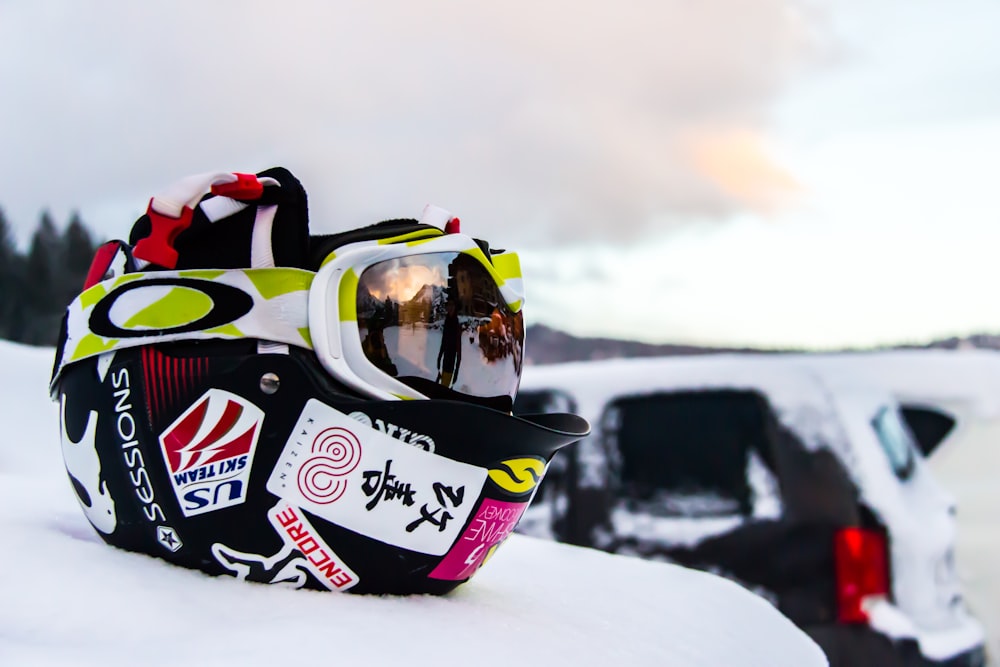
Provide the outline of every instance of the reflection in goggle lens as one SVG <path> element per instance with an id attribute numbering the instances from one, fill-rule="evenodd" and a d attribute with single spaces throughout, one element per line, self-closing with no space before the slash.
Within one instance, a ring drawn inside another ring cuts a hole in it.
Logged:
<path id="1" fill-rule="evenodd" d="M 376 263 L 364 270 L 359 279 L 357 295 L 358 326 L 365 355 L 379 369 L 427 396 L 453 398 L 475 397 L 483 400 L 478 401 L 509 412 L 521 375 L 524 332 L 522 314 L 511 312 L 491 275 L 475 258 L 462 253 L 450 252 L 416 255 Z"/>

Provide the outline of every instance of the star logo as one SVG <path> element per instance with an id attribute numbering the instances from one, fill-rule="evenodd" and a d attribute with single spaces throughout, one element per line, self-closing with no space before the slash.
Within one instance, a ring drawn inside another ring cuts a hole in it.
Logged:
<path id="1" fill-rule="evenodd" d="M 157 538 L 158 542 L 171 552 L 177 552 L 183 545 L 175 530 L 171 527 L 167 526 L 157 526 Z"/>

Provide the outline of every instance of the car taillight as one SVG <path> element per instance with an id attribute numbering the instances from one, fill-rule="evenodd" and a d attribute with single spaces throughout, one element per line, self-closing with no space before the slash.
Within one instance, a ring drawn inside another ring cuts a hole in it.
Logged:
<path id="1" fill-rule="evenodd" d="M 856 527 L 846 527 L 836 531 L 834 538 L 834 545 L 836 589 L 838 608 L 838 621 L 844 623 L 866 623 L 869 615 L 863 610 L 862 601 L 869 596 L 888 596 L 888 574 L 887 545 L 885 535 L 878 531 Z"/>

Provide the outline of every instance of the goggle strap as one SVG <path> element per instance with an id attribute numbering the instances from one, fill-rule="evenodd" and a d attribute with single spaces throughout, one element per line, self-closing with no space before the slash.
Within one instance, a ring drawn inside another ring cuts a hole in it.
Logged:
<path id="1" fill-rule="evenodd" d="M 419 223 L 412 219 L 394 219 L 380 222 L 373 225 L 336 234 L 312 236 L 310 240 L 311 266 L 319 267 L 329 261 L 332 254 L 341 252 L 347 245 L 381 245 L 409 240 L 416 238 L 424 238 L 444 235 L 442 231 L 436 227 Z"/>
<path id="2" fill-rule="evenodd" d="M 287 267 L 236 270 L 194 270 L 128 274 L 99 283 L 78 296 L 67 309 L 67 338 L 57 362 L 53 380 L 55 384 L 64 365 L 116 350 L 173 341 L 219 339 L 227 340 L 252 339 L 312 349 L 308 326 L 308 293 L 315 273 Z"/>
<path id="3" fill-rule="evenodd" d="M 275 267 L 272 244 L 272 234 L 277 205 L 257 206 L 254 224 L 251 235 L 251 267 L 256 268 L 271 268 Z M 263 340 L 259 340 L 257 347 L 258 354 L 288 354 L 289 348 L 287 344 Z M 227 199 L 217 197 L 214 199 Z"/>

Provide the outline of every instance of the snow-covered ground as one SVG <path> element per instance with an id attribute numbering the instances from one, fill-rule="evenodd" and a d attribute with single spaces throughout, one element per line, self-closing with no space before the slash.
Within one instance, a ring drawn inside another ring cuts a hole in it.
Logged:
<path id="1" fill-rule="evenodd" d="M 65 474 L 59 452 L 57 407 L 45 393 L 52 352 L 0 342 L 0 361 L 7 381 L 0 410 L 5 437 L 0 446 L 0 532 L 4 545 L 0 581 L 0 666 L 241 666 L 312 663 L 522 665 L 631 665 L 803 667 L 826 664 L 817 646 L 763 600 L 720 578 L 691 570 L 514 535 L 474 579 L 447 597 L 372 597 L 293 590 L 207 576 L 103 545 L 83 516 Z"/>

